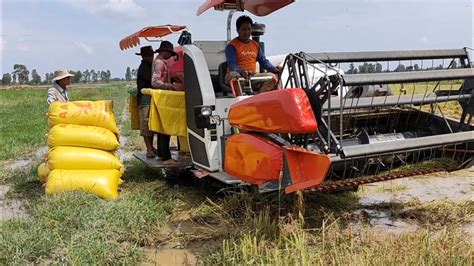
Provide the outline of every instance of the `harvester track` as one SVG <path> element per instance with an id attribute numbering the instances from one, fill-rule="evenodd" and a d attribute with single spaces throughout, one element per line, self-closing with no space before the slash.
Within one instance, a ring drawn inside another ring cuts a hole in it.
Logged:
<path id="1" fill-rule="evenodd" d="M 311 191 L 320 192 L 334 192 L 348 190 L 352 189 L 364 184 L 372 183 L 397 179 L 415 176 L 435 173 L 440 172 L 447 172 L 451 169 L 441 168 L 433 168 L 435 169 L 417 170 L 416 171 L 381 175 L 367 178 L 359 179 L 351 179 L 336 181 L 328 183 L 324 183 L 317 186 L 311 189 Z"/>

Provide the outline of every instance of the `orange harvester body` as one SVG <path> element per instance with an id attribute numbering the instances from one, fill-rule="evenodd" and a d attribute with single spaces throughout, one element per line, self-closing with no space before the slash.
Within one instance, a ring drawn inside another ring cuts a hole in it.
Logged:
<path id="1" fill-rule="evenodd" d="M 295 88 L 294 89 L 278 90 L 257 95 L 239 102 L 233 104 L 229 112 L 229 123 L 237 128 L 252 131 L 271 133 L 314 133 L 317 129 L 317 123 L 307 96 L 303 89 Z"/>
<path id="2" fill-rule="evenodd" d="M 317 131 L 317 123 L 305 92 L 301 89 L 278 90 L 254 96 L 236 103 L 232 105 L 228 115 L 230 124 L 247 132 L 230 136 L 226 145 L 225 162 L 225 171 L 230 174 L 248 183 L 260 185 L 270 182 L 280 182 L 287 193 L 315 186 L 324 181 L 331 165 L 330 156 L 317 152 L 313 152 L 299 147 L 280 145 L 269 139 L 260 133 L 311 133 Z"/>

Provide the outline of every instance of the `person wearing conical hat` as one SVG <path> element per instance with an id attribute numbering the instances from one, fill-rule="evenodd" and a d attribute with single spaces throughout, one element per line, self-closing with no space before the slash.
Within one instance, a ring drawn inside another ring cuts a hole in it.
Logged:
<path id="1" fill-rule="evenodd" d="M 68 102 L 69 100 L 68 88 L 66 87 L 71 84 L 70 77 L 75 76 L 67 71 L 67 70 L 62 69 L 56 71 L 56 75 L 53 79 L 53 87 L 52 87 L 48 89 L 47 98 L 47 103 L 50 104 L 57 101 L 62 102 Z"/>

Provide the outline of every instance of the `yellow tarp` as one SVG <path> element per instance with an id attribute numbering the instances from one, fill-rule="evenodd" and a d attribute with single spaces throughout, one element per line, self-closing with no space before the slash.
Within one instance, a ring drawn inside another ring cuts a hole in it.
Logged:
<path id="1" fill-rule="evenodd" d="M 136 96 L 131 94 L 129 96 L 129 109 L 131 121 L 131 129 L 134 130 L 139 130 L 139 118 L 138 101 Z"/>
<path id="2" fill-rule="evenodd" d="M 186 108 L 185 95 L 184 91 L 155 90 L 151 89 L 143 89 L 140 91 L 144 94 L 151 95 L 152 98 L 150 106 L 149 129 L 156 132 L 173 136 L 178 136 L 180 144 L 181 151 L 185 152 L 189 152 L 187 137 Z"/>

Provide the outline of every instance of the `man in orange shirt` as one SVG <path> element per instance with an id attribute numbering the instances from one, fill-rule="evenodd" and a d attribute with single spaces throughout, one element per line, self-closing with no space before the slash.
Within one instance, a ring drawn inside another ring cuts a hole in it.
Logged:
<path id="1" fill-rule="evenodd" d="M 240 85 L 236 80 L 242 77 L 247 79 L 250 75 L 255 76 L 269 76 L 273 78 L 265 81 L 256 81 L 251 84 L 257 88 L 259 93 L 274 90 L 276 78 L 273 73 L 278 74 L 281 70 L 280 66 L 274 66 L 267 60 L 259 43 L 250 39 L 252 31 L 252 26 L 253 22 L 251 18 L 245 15 L 239 17 L 236 22 L 236 27 L 239 36 L 230 41 L 225 50 L 228 68 L 226 78 L 226 82 L 230 84 L 232 82 L 239 87 Z M 258 61 L 261 67 L 271 73 L 257 73 L 256 64 Z"/>

